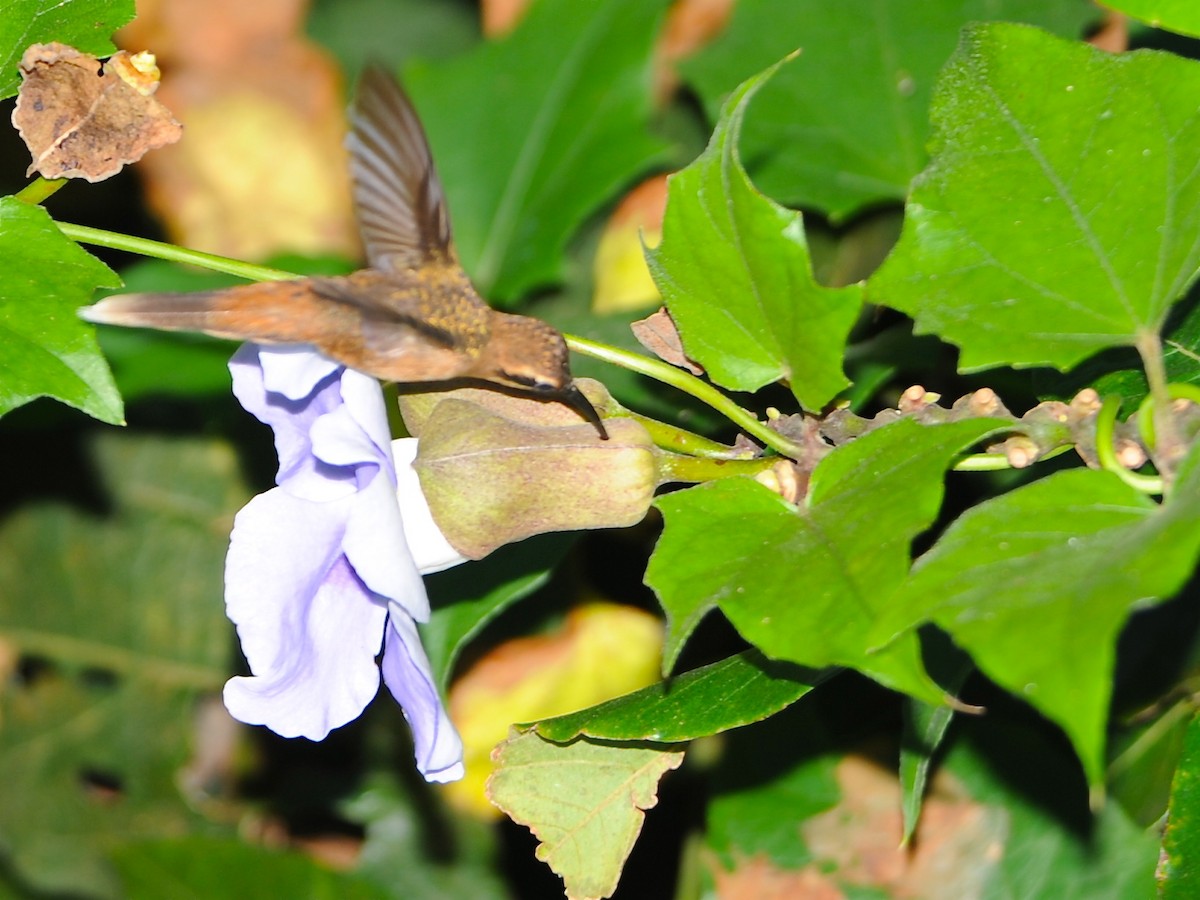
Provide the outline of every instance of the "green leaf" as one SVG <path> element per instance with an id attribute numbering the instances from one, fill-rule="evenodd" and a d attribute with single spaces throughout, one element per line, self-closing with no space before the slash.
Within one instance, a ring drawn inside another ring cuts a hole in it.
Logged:
<path id="1" fill-rule="evenodd" d="M 1200 551 L 1200 449 L 1194 449 L 1182 468 L 1170 499 L 1160 507 L 1106 471 L 1066 470 L 983 503 L 964 513 L 914 566 L 912 577 L 893 598 L 878 634 L 893 634 L 926 620 L 936 622 L 996 682 L 1027 701 L 1066 731 L 1081 759 L 1092 786 L 1103 783 L 1105 728 L 1108 717 L 1116 637 L 1132 610 L 1170 597 L 1190 578 Z"/>
<path id="2" fill-rule="evenodd" d="M 0 695 L 0 768 L 6 775 L 4 803 L 0 805 L 0 838 L 10 863 L 25 880 L 47 891 L 117 894 L 104 856 L 114 834 L 130 839 L 185 833 L 198 822 L 179 793 L 180 769 L 191 753 L 197 696 L 218 691 L 228 672 L 231 630 L 222 603 L 222 569 L 232 515 L 245 497 L 234 454 L 222 442 L 134 438 L 105 432 L 82 458 L 56 431 L 45 444 L 32 438 L 8 448 L 7 461 L 27 482 L 63 491 L 94 470 L 101 475 L 100 512 L 74 508 L 57 501 L 28 502 L 15 507 L 0 523 L 0 642 L 24 658 L 39 661 L 26 680 L 9 679 Z M 98 802 L 90 778 L 115 789 L 114 802 Z"/>
<path id="3" fill-rule="evenodd" d="M 352 874 L 333 871 L 310 856 L 296 852 L 282 852 L 229 839 L 196 836 L 190 838 L 134 842 L 120 845 L 113 854 L 126 900 L 159 900 L 164 897 L 254 897 L 259 896 L 302 897 L 314 900 L 385 900 L 394 895 Z"/>
<path id="4" fill-rule="evenodd" d="M 114 272 L 57 231 L 45 210 L 10 197 L 0 199 L 0 410 L 0 416 L 40 396 L 51 396 L 108 423 L 124 424 L 122 403 L 105 361 L 96 344 L 93 329 L 76 316 L 76 309 L 89 302 L 96 287 L 116 287 L 121 284 Z"/>
<path id="5" fill-rule="evenodd" d="M 712 381 L 732 389 L 752 391 L 780 379 L 787 381 L 798 401 L 808 409 L 820 409 L 848 383 L 841 367 L 846 338 L 860 310 L 861 290 L 856 286 L 830 290 L 814 281 L 800 214 L 782 208 L 753 188 L 737 156 L 738 135 L 748 101 L 776 70 L 778 65 L 743 83 L 728 100 L 706 151 L 686 169 L 670 177 L 661 245 L 645 252 L 651 271 L 678 328 L 689 357 L 703 365 Z"/>
<path id="6" fill-rule="evenodd" d="M 904 823 L 903 842 L 908 845 L 916 830 L 934 755 L 943 740 L 955 714 L 954 709 L 947 705 L 930 705 L 910 698 L 905 705 L 904 734 L 901 744 L 899 774 L 903 794 L 902 809 Z M 947 686 L 955 691 L 960 685 Z"/>
<path id="7" fill-rule="evenodd" d="M 588 709 L 538 722 L 535 731 L 548 740 L 563 742 L 580 735 L 609 740 L 646 740 L 679 743 L 741 727 L 773 715 L 803 697 L 828 676 L 789 664 L 768 660 L 756 651 L 750 650 Z"/>
<path id="8" fill-rule="evenodd" d="M 435 682 L 445 691 L 459 654 L 467 643 L 482 631 L 485 626 L 511 605 L 542 587 L 549 579 L 552 571 L 576 539 L 574 533 L 541 535 L 501 548 L 487 557 L 429 576 L 426 581 L 433 611 L 430 621 L 420 628 L 422 644 L 429 658 Z"/>
<path id="9" fill-rule="evenodd" d="M 718 605 L 740 633 L 768 656 L 814 667 L 850 665 L 888 686 L 938 704 L 944 695 L 923 670 L 916 637 L 883 653 L 871 653 L 870 630 L 909 570 L 911 541 L 933 523 L 941 503 L 943 474 L 960 452 L 1004 424 L 995 420 L 976 419 L 930 426 L 899 419 L 831 452 L 815 469 L 805 503 L 799 509 L 751 479 L 729 478 L 665 496 L 656 501 L 664 516 L 664 530 L 647 569 L 646 581 L 657 593 L 670 620 L 664 667 L 672 666 L 683 642 L 706 610 Z"/>
<path id="10" fill-rule="evenodd" d="M 1167 826 L 1163 841 L 1163 862 L 1159 877 L 1161 896 L 1167 900 L 1183 900 L 1195 896 L 1200 887 L 1200 773 L 1200 714 L 1192 719 L 1187 731 L 1183 753 L 1173 781 Z"/>
<path id="11" fill-rule="evenodd" d="M 685 78 L 697 91 L 714 121 L 727 93 L 739 82 L 799 47 L 802 54 L 765 87 L 748 117 L 742 142 L 743 155 L 756 182 L 765 193 L 787 204 L 820 210 L 838 223 L 879 202 L 904 200 L 911 179 L 927 161 L 928 107 L 934 77 L 954 49 L 962 26 L 973 20 L 1014 19 L 1041 25 L 1065 36 L 1078 36 L 1083 24 L 1096 16 L 1096 9 L 1082 0 L 927 0 L 903 4 L 888 0 L 739 0 L 731 23 L 712 46 L 681 66 Z"/>
<path id="12" fill-rule="evenodd" d="M 1066 368 L 1107 347 L 1130 344 L 1160 328 L 1170 307 L 1196 277 L 1200 256 L 1200 113 L 1193 99 L 1200 91 L 1200 64 L 1155 50 L 1113 55 L 1027 27 L 1003 24 L 968 27 L 959 50 L 939 78 L 934 101 L 934 161 L 913 186 L 900 243 L 867 287 L 871 299 L 911 314 L 920 333 L 935 333 L 961 346 L 961 368 L 971 370 L 1004 364 Z M 1029 72 L 1038 71 L 1038 90 L 1029 89 Z"/>
<path id="13" fill-rule="evenodd" d="M 1200 38 L 1200 8 L 1191 0 L 1106 0 L 1105 5 L 1113 9 L 1145 22 L 1155 27 Z"/>
<path id="14" fill-rule="evenodd" d="M 410 66 L 405 75 L 429 134 L 439 173 L 449 198 L 457 249 L 467 270 L 488 300 L 507 301 L 559 279 L 564 246 L 580 224 L 623 185 L 628 184 L 660 154 L 661 144 L 647 133 L 651 49 L 665 0 L 596 0 L 583 15 L 575 0 L 539 0 L 509 37 L 481 45 L 476 51 L 454 62 Z"/>
<path id="15" fill-rule="evenodd" d="M 537 856 L 563 878 L 569 897 L 608 897 L 615 889 L 622 867 L 641 829 L 645 811 L 657 803 L 657 784 L 665 773 L 678 767 L 683 758 L 683 751 L 641 746 L 602 744 L 580 739 L 566 745 L 553 744 L 528 731 L 508 740 L 496 750 L 497 768 L 489 780 L 489 797 L 515 821 L 530 828 L 539 840 Z"/>
<path id="16" fill-rule="evenodd" d="M 134 0 L 6 0 L 0 12 L 0 100 L 16 93 L 19 84 L 18 63 L 30 44 L 56 41 L 70 45 L 83 52 L 106 56 L 116 49 L 110 39 L 113 32 L 135 17 Z"/>

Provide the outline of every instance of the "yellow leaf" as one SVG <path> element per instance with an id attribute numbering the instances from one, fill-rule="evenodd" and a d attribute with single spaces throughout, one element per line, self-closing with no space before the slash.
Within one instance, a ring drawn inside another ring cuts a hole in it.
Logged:
<path id="1" fill-rule="evenodd" d="M 603 314 L 642 309 L 660 303 L 660 297 L 646 264 L 643 251 L 643 239 L 649 247 L 657 246 L 661 238 L 662 221 L 666 200 L 666 175 L 658 175 L 644 182 L 628 194 L 620 203 L 607 224 L 599 242 L 594 263 L 595 286 L 592 303 L 592 311 Z"/>
<path id="2" fill-rule="evenodd" d="M 457 808 L 482 816 L 498 815 L 484 795 L 484 786 L 493 769 L 491 751 L 506 738 L 511 725 L 573 712 L 644 687 L 658 680 L 662 643 L 662 624 L 657 618 L 639 609 L 603 602 L 592 602 L 572 611 L 558 630 L 550 634 L 519 638 L 502 644 L 480 659 L 450 688 L 449 712 L 463 740 L 466 775 L 462 781 L 444 786 L 450 800 Z"/>

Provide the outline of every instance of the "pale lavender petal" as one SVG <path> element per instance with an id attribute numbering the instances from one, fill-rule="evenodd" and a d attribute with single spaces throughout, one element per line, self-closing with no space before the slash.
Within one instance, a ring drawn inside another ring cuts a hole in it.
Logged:
<path id="1" fill-rule="evenodd" d="M 384 460 L 390 471 L 392 463 L 390 448 L 392 437 L 381 386 L 377 379 L 353 370 L 347 370 L 342 379 L 342 396 L 347 410 L 373 443 L 376 449 L 376 458 Z"/>
<path id="2" fill-rule="evenodd" d="M 399 503 L 403 526 L 409 549 L 419 571 L 423 574 L 429 574 L 449 568 L 467 561 L 448 541 L 434 520 L 413 465 L 418 449 L 418 441 L 414 438 L 403 438 L 392 442 Z M 418 616 L 418 621 L 426 620 Z"/>
<path id="3" fill-rule="evenodd" d="M 291 400 L 302 400 L 310 395 L 319 383 L 341 368 L 340 364 L 324 356 L 308 345 L 283 345 L 279 346 L 260 347 L 259 360 L 263 373 L 263 381 L 267 390 L 278 393 Z"/>
<path id="4" fill-rule="evenodd" d="M 234 356 L 230 363 L 234 393 L 244 408 L 273 430 L 280 464 L 276 482 L 297 496 L 315 500 L 325 500 L 347 495 L 357 487 L 356 472 L 329 466 L 313 456 L 310 433 L 318 419 L 342 406 L 339 379 L 334 375 L 319 383 L 310 395 L 300 400 L 290 400 L 280 393 L 266 390 L 260 359 L 278 352 L 246 343 Z"/>
<path id="5" fill-rule="evenodd" d="M 442 704 L 433 680 L 428 659 L 421 645 L 414 621 L 392 603 L 384 643 L 382 666 L 384 681 L 399 704 L 412 730 L 417 766 L 427 780 L 442 783 L 460 779 L 463 775 L 463 745 Z"/>
<path id="6" fill-rule="evenodd" d="M 399 604 L 410 615 L 425 622 L 429 615 L 429 604 L 423 581 L 408 549 L 401 514 L 390 479 L 377 476 L 372 482 L 356 494 L 354 506 L 348 520 L 341 546 L 359 578 L 375 593 Z"/>
<path id="7" fill-rule="evenodd" d="M 341 542 L 353 499 L 317 504 L 301 500 L 278 488 L 253 499 L 237 516 L 225 570 L 227 615 L 234 621 L 253 676 L 232 678 L 226 685 L 224 697 L 231 715 L 244 722 L 264 725 L 284 736 L 322 740 L 330 730 L 356 718 L 377 692 L 380 675 L 373 659 L 378 653 L 387 612 L 383 602 L 361 583 L 341 551 Z"/>

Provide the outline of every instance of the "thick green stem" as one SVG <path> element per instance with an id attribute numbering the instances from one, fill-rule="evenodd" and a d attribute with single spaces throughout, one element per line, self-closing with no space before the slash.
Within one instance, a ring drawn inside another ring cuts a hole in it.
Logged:
<path id="1" fill-rule="evenodd" d="M 740 475 L 753 476 L 770 469 L 778 462 L 778 458 L 761 458 L 749 460 L 730 460 L 708 459 L 665 453 L 660 455 L 659 466 L 661 483 L 700 483 Z"/>
<path id="2" fill-rule="evenodd" d="M 40 176 L 14 195 L 17 200 L 35 205 L 40 204 L 68 183 L 68 179 L 46 179 Z"/>
<path id="3" fill-rule="evenodd" d="M 569 347 L 573 350 L 650 377 L 674 387 L 694 397 L 725 416 L 747 433 L 783 455 L 796 459 L 803 458 L 804 452 L 802 448 L 772 429 L 709 384 L 667 363 L 570 334 L 564 336 Z"/>
<path id="4" fill-rule="evenodd" d="M 663 449 L 705 459 L 726 460 L 754 458 L 753 452 L 748 450 L 739 450 L 701 436 L 676 426 L 633 413 L 627 413 L 630 417 L 642 424 L 650 435 L 655 445 Z"/>
<path id="5" fill-rule="evenodd" d="M 1170 484 L 1176 463 L 1181 459 L 1186 449 L 1181 441 L 1171 408 L 1171 395 L 1162 354 L 1162 345 L 1157 330 L 1140 332 L 1135 343 L 1142 360 L 1152 402 L 1155 437 L 1154 459 L 1164 480 Z"/>

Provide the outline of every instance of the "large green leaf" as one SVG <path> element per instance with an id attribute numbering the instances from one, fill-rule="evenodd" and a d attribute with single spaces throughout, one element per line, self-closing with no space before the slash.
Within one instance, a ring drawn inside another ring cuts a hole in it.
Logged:
<path id="1" fill-rule="evenodd" d="M 1163 29 L 1200 38 L 1200 7 L 1192 0 L 1106 0 L 1106 6 Z"/>
<path id="2" fill-rule="evenodd" d="M 870 630 L 909 570 L 911 541 L 932 524 L 941 503 L 943 474 L 956 455 L 998 427 L 996 420 L 972 420 L 929 426 L 900 419 L 832 452 L 814 471 L 807 499 L 799 509 L 749 478 L 729 478 L 665 496 L 656 501 L 664 516 L 664 531 L 648 567 L 646 579 L 661 600 L 671 622 L 664 663 L 671 666 L 683 642 L 704 612 L 719 607 L 743 636 L 769 656 L 811 666 L 846 665 L 859 669 L 882 683 L 938 704 L 944 697 L 922 668 L 916 639 L 883 653 L 870 653 Z"/>
<path id="3" fill-rule="evenodd" d="M 0 100 L 15 93 L 19 83 L 18 64 L 28 45 L 55 41 L 68 44 L 84 52 L 105 56 L 115 49 L 111 41 L 112 33 L 135 17 L 134 0 L 5 0 L 0 6 Z"/>
<path id="4" fill-rule="evenodd" d="M 739 0 L 730 26 L 712 46 L 682 66 L 685 77 L 699 92 L 713 120 L 733 86 L 799 47 L 801 57 L 770 82 L 748 116 L 742 147 L 751 175 L 767 194 L 786 203 L 821 210 L 838 222 L 880 201 L 902 201 L 910 181 L 925 165 L 929 99 L 934 77 L 954 49 L 961 28 L 966 22 L 990 19 L 1013 19 L 1037 24 L 1067 36 L 1074 36 L 1097 11 L 1083 0 L 923 0 L 917 3 L 888 0 Z"/>
<path id="5" fill-rule="evenodd" d="M 1116 56 L 1021 25 L 972 26 L 939 81 L 934 102 L 934 161 L 913 187 L 901 241 L 867 288 L 871 299 L 911 314 L 920 332 L 938 334 L 962 347 L 961 364 L 967 370 L 1003 364 L 1071 366 L 1106 346 L 1129 345 L 1159 329 L 1172 303 L 1186 291 L 1200 264 L 1200 129 L 1200 64 L 1150 50 Z M 1038 89 L 1030 90 L 1029 74 L 1038 72 Z"/>
<path id="6" fill-rule="evenodd" d="M 114 835 L 132 839 L 184 833 L 198 822 L 179 793 L 179 771 L 191 751 L 197 696 L 218 691 L 229 670 L 230 628 L 223 612 L 221 574 L 232 514 L 244 497 L 235 456 L 226 445 L 211 441 L 135 439 L 109 433 L 97 441 L 86 464 L 62 446 L 31 443 L 7 453 L 9 481 L 18 475 L 55 493 L 81 477 L 78 469 L 93 465 L 103 479 L 99 513 L 48 501 L 12 507 L 0 525 L 0 641 L 23 658 L 37 661 L 26 680 L 9 679 L 0 693 L 0 769 L 5 773 L 0 814 L 0 838 L 14 870 L 42 889 L 116 895 L 104 857 Z M 116 791 L 109 802 L 100 802 L 105 790 Z"/>
<path id="7" fill-rule="evenodd" d="M 411 66 L 405 74 L 430 138 L 441 179 L 449 197 L 457 248 L 465 266 L 489 300 L 508 301 L 559 278 L 563 248 L 581 222 L 657 157 L 662 145 L 648 135 L 650 53 L 665 0 L 596 0 L 584 12 L 575 0 L 538 0 L 512 35 L 486 44 L 459 61 Z"/>
<path id="8" fill-rule="evenodd" d="M 741 727 L 773 715 L 807 694 L 827 676 L 789 664 L 768 660 L 753 649 L 588 709 L 538 722 L 536 732 L 551 741 L 567 741 L 579 735 L 612 740 L 649 740 L 679 743 Z"/>
<path id="9" fill-rule="evenodd" d="M 729 98 L 706 151 L 684 171 L 671 176 L 661 245 L 646 254 L 653 276 L 678 327 L 688 355 L 705 367 L 711 380 L 731 389 L 754 390 L 783 378 L 801 404 L 808 409 L 820 409 L 848 383 L 841 369 L 846 338 L 859 310 L 861 290 L 856 286 L 830 290 L 814 281 L 800 214 L 784 209 L 758 192 L 748 179 L 737 156 L 738 133 L 749 101 L 778 66 L 744 82 Z"/>
<path id="10" fill-rule="evenodd" d="M 1194 716 L 1188 728 L 1183 753 L 1173 781 L 1168 821 L 1163 840 L 1163 864 L 1160 871 L 1160 886 L 1165 900 L 1185 900 L 1200 891 L 1200 715 Z"/>
<path id="11" fill-rule="evenodd" d="M 109 268 L 62 235 L 43 209 L 10 197 L 0 199 L 0 415 L 41 396 L 51 396 L 106 422 L 123 424 L 123 407 L 105 360 L 96 345 L 93 329 L 76 317 L 76 309 L 89 302 L 96 287 L 119 287 L 120 281 Z"/>
<path id="12" fill-rule="evenodd" d="M 1200 450 L 1194 449 L 1181 469 L 1175 490 L 1165 504 L 1158 505 L 1107 472 L 1080 469 L 1061 472 L 974 507 L 958 519 L 914 567 L 912 577 L 894 596 L 879 627 L 883 635 L 930 620 L 945 630 L 995 682 L 1023 698 L 1066 731 L 1083 762 L 1091 784 L 1102 784 L 1105 731 L 1109 711 L 1116 637 L 1133 609 L 1171 597 L 1191 576 L 1200 552 Z"/>

